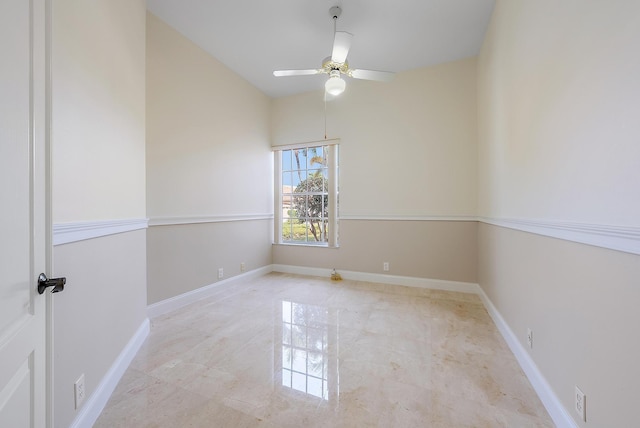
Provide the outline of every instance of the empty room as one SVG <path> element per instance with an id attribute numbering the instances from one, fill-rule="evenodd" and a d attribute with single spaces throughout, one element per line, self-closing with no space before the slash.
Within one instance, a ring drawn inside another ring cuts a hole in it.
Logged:
<path id="1" fill-rule="evenodd" d="M 630 428 L 640 426 L 634 411 L 640 355 L 640 133 L 640 2 L 629 0 L 396 0 L 291 0 L 230 2 L 186 0 L 5 0 L 0 7 L 0 94 L 1 271 L 0 296 L 0 427 L 491 427 Z"/>

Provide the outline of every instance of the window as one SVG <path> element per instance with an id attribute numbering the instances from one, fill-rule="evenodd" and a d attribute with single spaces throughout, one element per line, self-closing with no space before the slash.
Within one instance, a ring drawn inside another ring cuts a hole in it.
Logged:
<path id="1" fill-rule="evenodd" d="M 333 247 L 337 246 L 337 202 L 338 198 L 337 175 L 337 163 L 338 147 L 335 140 L 280 148 L 275 151 L 276 195 L 275 220 L 275 243 L 329 246 Z"/>

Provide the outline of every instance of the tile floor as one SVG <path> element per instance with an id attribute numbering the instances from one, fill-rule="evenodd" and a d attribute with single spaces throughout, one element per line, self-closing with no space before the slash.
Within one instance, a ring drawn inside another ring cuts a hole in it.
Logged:
<path id="1" fill-rule="evenodd" d="M 117 387 L 94 427 L 448 427 L 554 427 L 553 423 L 476 295 L 349 281 L 332 282 L 327 279 L 273 273 L 262 277 L 219 287 L 214 296 L 152 320 L 152 332 Z"/>

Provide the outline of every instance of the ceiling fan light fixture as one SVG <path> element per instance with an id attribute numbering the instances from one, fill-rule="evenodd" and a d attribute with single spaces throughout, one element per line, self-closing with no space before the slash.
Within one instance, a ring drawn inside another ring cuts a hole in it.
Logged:
<path id="1" fill-rule="evenodd" d="M 340 71 L 336 70 L 331 71 L 329 79 L 325 82 L 325 89 L 328 94 L 335 96 L 339 95 L 343 93 L 346 87 L 346 82 L 340 76 Z"/>

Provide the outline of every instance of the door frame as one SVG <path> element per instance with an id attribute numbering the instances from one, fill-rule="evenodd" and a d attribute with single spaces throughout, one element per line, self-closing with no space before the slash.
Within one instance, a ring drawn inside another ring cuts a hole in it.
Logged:
<path id="1" fill-rule="evenodd" d="M 43 0 L 44 25 L 42 39 L 44 43 L 42 52 L 44 63 L 43 87 L 44 93 L 44 139 L 43 158 L 44 166 L 43 173 L 45 198 L 44 202 L 45 218 L 45 268 L 48 275 L 54 271 L 53 254 L 53 225 L 52 202 L 52 147 L 51 143 L 52 127 L 52 29 L 52 0 Z M 54 328 L 54 310 L 52 293 L 45 292 L 45 348 L 45 396 L 46 410 L 45 423 L 47 428 L 54 428 Z"/>

